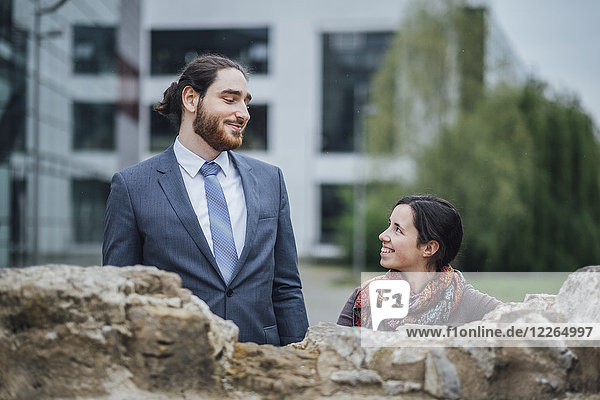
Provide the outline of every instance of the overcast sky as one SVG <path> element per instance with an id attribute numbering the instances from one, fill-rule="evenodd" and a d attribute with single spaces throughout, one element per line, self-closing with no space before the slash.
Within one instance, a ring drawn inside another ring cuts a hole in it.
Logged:
<path id="1" fill-rule="evenodd" d="M 492 14 L 514 50 L 527 68 L 537 77 L 548 83 L 559 92 L 575 93 L 580 99 L 582 106 L 592 115 L 596 126 L 600 128 L 600 0 L 488 0 L 491 6 Z"/>

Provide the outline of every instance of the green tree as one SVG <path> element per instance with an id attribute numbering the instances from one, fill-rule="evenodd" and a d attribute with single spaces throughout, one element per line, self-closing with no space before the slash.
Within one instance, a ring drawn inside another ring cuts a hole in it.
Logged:
<path id="1" fill-rule="evenodd" d="M 445 197 L 456 205 L 463 218 L 465 237 L 457 265 L 468 271 L 565 271 L 600 262 L 600 146 L 597 129 L 575 99 L 569 96 L 551 95 L 545 84 L 533 81 L 511 86 L 484 87 L 483 76 L 486 23 L 486 10 L 466 7 L 462 0 L 448 0 L 441 2 L 415 2 L 401 26 L 380 70 L 372 83 L 371 112 L 365 121 L 367 151 L 375 160 L 372 175 L 376 181 L 382 178 L 381 168 L 394 168 L 393 159 L 408 159 L 414 163 L 415 176 L 369 184 L 366 191 L 366 248 L 367 270 L 379 269 L 379 232 L 385 228 L 392 206 L 397 199 L 407 194 L 428 193 Z M 351 255 L 353 216 L 349 215 L 342 219 L 342 241 Z M 502 64 L 492 66 L 496 73 L 510 77 L 511 66 Z"/>
<path id="2" fill-rule="evenodd" d="M 447 0 L 443 1 L 420 1 L 407 8 L 407 12 L 379 70 L 373 79 L 370 102 L 372 111 L 365 119 L 366 149 L 370 154 L 402 155 L 411 154 L 447 120 L 453 110 L 452 85 L 452 72 L 457 62 L 456 55 L 450 51 L 450 38 L 456 35 L 456 25 L 466 20 L 459 17 L 457 4 L 463 2 L 458 0 Z M 426 128 L 423 123 L 425 119 L 429 122 Z"/>
<path id="3" fill-rule="evenodd" d="M 465 234 L 461 264 L 465 270 L 524 271 L 558 271 L 571 270 L 600 261 L 600 146 L 591 120 L 573 99 L 547 99 L 542 84 L 531 82 L 522 88 L 512 89 L 502 88 L 492 92 L 482 99 L 472 112 L 463 113 L 455 125 L 440 135 L 439 139 L 425 150 L 419 161 L 418 176 L 412 190 L 419 192 L 432 192 L 447 198 L 456 204 L 463 218 Z"/>

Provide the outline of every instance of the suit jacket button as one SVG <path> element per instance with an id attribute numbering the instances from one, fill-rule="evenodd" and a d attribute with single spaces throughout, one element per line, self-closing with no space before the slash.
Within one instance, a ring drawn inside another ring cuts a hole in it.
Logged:
<path id="1" fill-rule="evenodd" d="M 234 292 L 233 291 L 232 289 L 228 289 L 226 292 L 227 297 L 232 297 Z"/>

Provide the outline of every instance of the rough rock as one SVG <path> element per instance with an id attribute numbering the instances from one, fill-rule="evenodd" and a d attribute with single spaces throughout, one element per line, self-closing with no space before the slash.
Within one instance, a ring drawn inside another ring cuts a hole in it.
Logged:
<path id="1" fill-rule="evenodd" d="M 460 382 L 455 367 L 447 358 L 443 350 L 435 349 L 428 352 L 426 363 L 426 369 L 424 385 L 424 390 L 438 398 L 451 399 L 460 399 Z"/>
<path id="2" fill-rule="evenodd" d="M 569 275 L 556 296 L 556 300 L 553 309 L 567 317 L 572 322 L 581 322 L 600 321 L 600 266 L 590 266 L 581 269 Z"/>
<path id="3" fill-rule="evenodd" d="M 155 391 L 181 391 L 216 388 L 221 375 L 231 360 L 238 331 L 234 324 L 216 317 L 203 302 L 182 287 L 178 275 L 164 273 L 155 268 L 141 267 L 118 268 L 112 267 L 97 267 L 49 266 L 0 270 L 0 398 L 52 398 L 66 395 L 79 396 L 106 394 L 111 388 L 110 381 L 127 382 L 142 390 Z"/>
<path id="4" fill-rule="evenodd" d="M 0 399 L 76 399 L 83 400 L 150 399 L 245 399 L 389 399 L 401 397 L 407 399 L 595 399 L 600 389 L 600 352 L 594 342 L 588 347 L 570 347 L 557 341 L 552 347 L 482 346 L 447 339 L 442 346 L 434 346 L 432 340 L 409 341 L 396 332 L 382 332 L 324 324 L 312 326 L 302 342 L 283 347 L 237 342 L 237 326 L 212 314 L 206 304 L 183 288 L 179 276 L 149 267 L 83 267 L 55 266 L 0 270 Z M 539 294 L 526 296 L 524 303 L 506 303 L 484 317 L 486 324 L 550 322 L 599 322 L 600 312 L 598 297 L 600 286 L 600 267 L 588 267 L 570 275 L 557 296 Z M 463 325 L 464 329 L 474 328 L 479 322 Z"/>

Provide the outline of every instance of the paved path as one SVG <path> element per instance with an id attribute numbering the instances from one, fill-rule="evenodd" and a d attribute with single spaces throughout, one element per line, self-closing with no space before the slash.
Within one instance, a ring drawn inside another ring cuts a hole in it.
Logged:
<path id="1" fill-rule="evenodd" d="M 352 278 L 352 272 L 350 268 L 345 268 L 326 266 L 316 266 L 300 263 L 299 270 L 302 281 L 305 300 L 310 325 L 315 325 L 321 322 L 336 322 L 339 314 L 345 303 L 352 292 L 358 285 L 358 281 L 354 282 Z"/>

